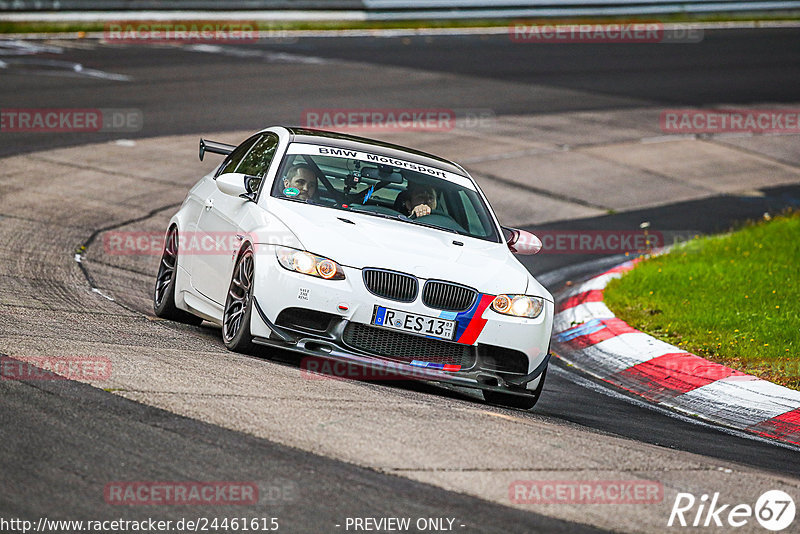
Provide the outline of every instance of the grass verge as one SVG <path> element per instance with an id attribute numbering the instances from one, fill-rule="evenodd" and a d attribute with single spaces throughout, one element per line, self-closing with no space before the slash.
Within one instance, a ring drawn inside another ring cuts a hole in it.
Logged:
<path id="1" fill-rule="evenodd" d="M 647 259 L 621 278 L 610 282 L 604 294 L 605 303 L 616 315 L 634 327 L 699 356 L 795 389 L 800 389 L 800 228 L 800 210 L 783 214 L 773 219 L 749 224 L 730 234 L 697 239 L 674 248 L 669 253 Z"/>

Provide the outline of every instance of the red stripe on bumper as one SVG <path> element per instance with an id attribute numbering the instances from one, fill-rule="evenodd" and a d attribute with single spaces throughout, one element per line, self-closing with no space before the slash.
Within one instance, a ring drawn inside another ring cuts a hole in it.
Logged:
<path id="1" fill-rule="evenodd" d="M 474 344 L 488 320 L 482 318 L 483 313 L 495 298 L 493 295 L 483 295 L 477 307 L 477 308 L 465 330 L 458 340 L 459 343 L 470 344 Z"/>

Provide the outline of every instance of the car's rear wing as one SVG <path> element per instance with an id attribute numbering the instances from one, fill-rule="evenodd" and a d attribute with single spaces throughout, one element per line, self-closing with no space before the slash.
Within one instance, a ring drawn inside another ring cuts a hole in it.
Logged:
<path id="1" fill-rule="evenodd" d="M 231 153 L 237 146 L 208 140 L 201 138 L 199 144 L 199 158 L 202 162 L 205 152 L 227 155 Z"/>

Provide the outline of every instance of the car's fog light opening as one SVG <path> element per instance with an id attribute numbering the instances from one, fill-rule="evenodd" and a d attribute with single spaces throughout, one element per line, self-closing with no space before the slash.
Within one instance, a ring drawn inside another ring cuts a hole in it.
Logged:
<path id="1" fill-rule="evenodd" d="M 302 343 L 305 350 L 316 352 L 321 352 L 329 354 L 333 351 L 333 347 L 329 344 L 323 343 L 316 341 L 308 340 Z"/>
<path id="2" fill-rule="evenodd" d="M 501 385 L 499 380 L 497 377 L 489 375 L 479 375 L 477 378 L 477 382 L 484 385 L 493 386 L 497 387 Z"/>
<path id="3" fill-rule="evenodd" d="M 497 371 L 503 373 L 507 373 L 523 375 L 528 373 L 529 361 L 525 353 L 518 350 L 497 346 L 479 343 L 477 349 L 480 367 L 487 370 Z"/>
<path id="4" fill-rule="evenodd" d="M 303 330 L 309 330 L 317 332 L 323 332 L 327 331 L 333 319 L 340 319 L 336 315 L 304 308 L 291 307 L 281 311 L 276 320 L 276 325 L 289 328 Z"/>

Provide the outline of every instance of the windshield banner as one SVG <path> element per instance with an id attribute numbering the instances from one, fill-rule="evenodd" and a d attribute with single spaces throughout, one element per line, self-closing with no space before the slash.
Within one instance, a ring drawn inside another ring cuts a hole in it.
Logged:
<path id="1" fill-rule="evenodd" d="M 463 176 L 436 168 L 391 157 L 348 149 L 301 143 L 293 143 L 288 147 L 287 154 L 304 154 L 316 156 L 323 156 L 349 158 L 375 164 L 383 164 L 398 168 L 406 169 L 449 181 L 474 191 L 474 186 L 470 180 Z"/>

